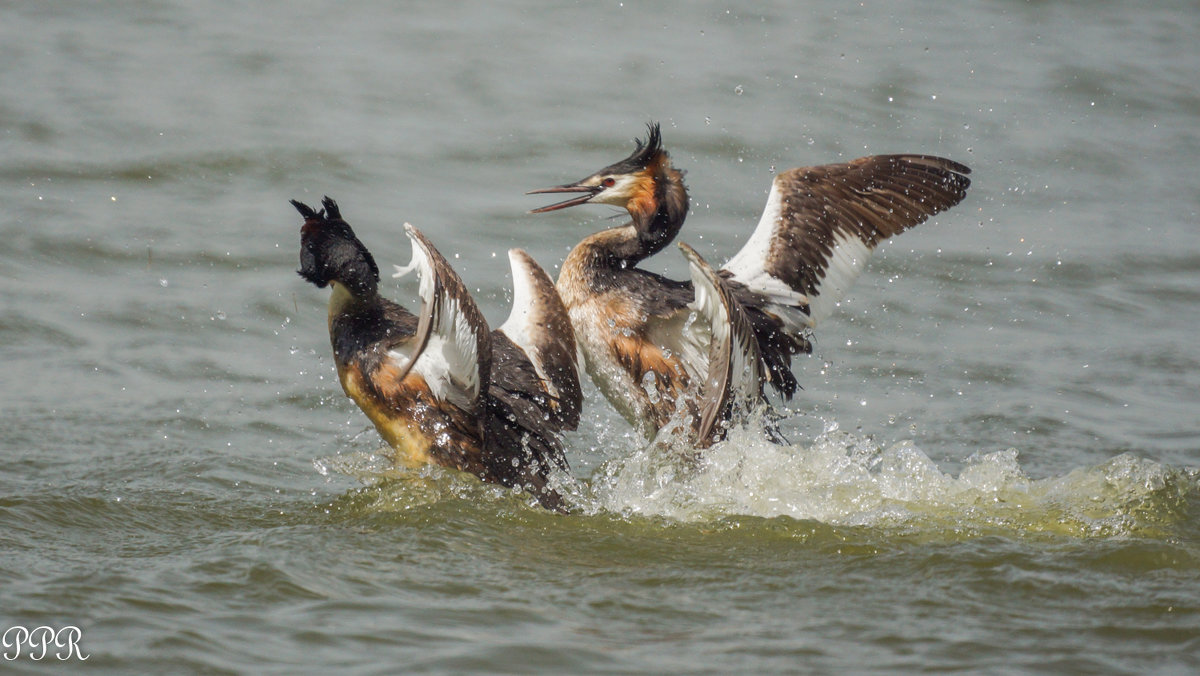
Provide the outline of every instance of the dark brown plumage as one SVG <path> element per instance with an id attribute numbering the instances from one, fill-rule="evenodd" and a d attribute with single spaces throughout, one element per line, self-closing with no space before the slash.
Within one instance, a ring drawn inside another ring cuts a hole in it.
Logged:
<path id="1" fill-rule="evenodd" d="M 451 265 L 418 229 L 405 225 L 415 257 L 409 268 L 421 273 L 422 307 L 419 318 L 378 293 L 378 267 L 331 199 L 325 198 L 321 212 L 293 201 L 305 221 L 301 231 L 301 276 L 319 287 L 330 286 L 329 332 L 340 383 L 348 396 L 365 412 L 402 464 L 433 463 L 469 472 L 486 481 L 527 490 L 546 508 L 566 511 L 561 495 L 549 484 L 552 471 L 567 467 L 560 434 L 576 426 L 581 405 L 572 331 L 565 310 L 546 274 L 524 252 L 514 253 L 514 283 L 526 289 L 534 315 L 542 319 L 542 325 L 531 325 L 520 308 L 501 329 L 492 332 Z M 566 327 L 568 335 L 542 335 Z M 569 358 L 565 350 L 552 347 L 570 345 Z M 521 334 L 516 342 L 508 332 Z"/>

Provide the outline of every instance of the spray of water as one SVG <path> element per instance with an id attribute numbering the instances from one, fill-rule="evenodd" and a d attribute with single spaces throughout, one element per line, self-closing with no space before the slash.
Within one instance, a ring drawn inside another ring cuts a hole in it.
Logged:
<path id="1" fill-rule="evenodd" d="M 1186 519 L 1187 506 L 1200 492 L 1200 479 L 1195 472 L 1173 468 L 1126 453 L 1098 465 L 1079 468 L 1061 476 L 1031 480 L 1021 466 L 1017 448 L 972 455 L 956 477 L 945 472 L 910 440 L 884 445 L 841 430 L 832 423 L 812 442 L 783 445 L 767 440 L 758 417 L 730 430 L 725 440 L 699 454 L 675 437 L 664 435 L 651 444 L 635 444 L 629 439 L 610 441 L 621 452 L 612 452 L 585 480 L 563 473 L 552 481 L 578 514 L 657 518 L 680 522 L 703 522 L 742 516 L 816 521 L 838 527 L 877 527 L 905 533 L 1008 534 L 1052 533 L 1084 537 L 1163 536 Z M 453 497 L 474 500 L 509 500 L 519 492 L 482 484 L 465 475 L 435 467 L 396 469 L 385 450 L 353 452 L 315 461 L 319 472 L 347 475 L 378 488 L 354 499 L 375 509 L 406 509 Z"/>
<path id="2" fill-rule="evenodd" d="M 1017 448 L 972 455 L 957 477 L 945 472 L 910 440 L 886 445 L 839 430 L 834 423 L 809 444 L 779 445 L 765 439 L 756 420 L 731 430 L 726 440 L 705 451 L 697 460 L 692 450 L 661 442 L 603 464 L 592 480 L 590 509 L 632 515 L 656 516 L 681 521 L 711 520 L 732 515 L 813 520 L 836 526 L 873 526 L 910 531 L 1001 532 L 1050 532 L 1088 536 L 1158 533 L 1184 518 L 1188 496 L 1197 493 L 1197 475 L 1128 454 L 1057 477 L 1030 479 L 1020 465 Z"/>

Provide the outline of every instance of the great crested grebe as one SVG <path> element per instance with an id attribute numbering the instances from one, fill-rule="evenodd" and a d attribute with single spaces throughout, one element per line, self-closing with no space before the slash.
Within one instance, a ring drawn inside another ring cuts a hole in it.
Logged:
<path id="1" fill-rule="evenodd" d="M 328 322 L 336 369 L 344 391 L 364 412 L 403 464 L 433 463 L 469 472 L 486 481 L 527 490 L 546 508 L 565 511 L 562 497 L 547 483 L 553 468 L 567 469 L 560 434 L 577 426 L 582 405 L 574 334 L 565 308 L 548 274 L 522 249 L 509 250 L 514 286 L 514 307 L 502 328 L 491 332 L 479 309 L 450 265 L 419 230 L 405 223 L 405 232 L 412 242 L 413 262 L 397 271 L 396 277 L 417 270 L 422 304 L 419 318 L 378 293 L 379 270 L 372 256 L 340 214 L 338 205 L 326 196 L 319 212 L 295 200 L 291 202 L 305 219 L 301 229 L 300 276 L 318 287 L 331 286 Z"/>
<path id="2" fill-rule="evenodd" d="M 583 204 L 606 204 L 626 208 L 632 221 L 585 237 L 566 257 L 556 285 L 572 319 L 588 372 L 614 407 L 648 438 L 653 438 L 677 413 L 691 415 L 693 440 L 700 448 L 719 440 L 735 403 L 761 400 L 765 382 L 790 400 L 799 385 L 791 370 L 791 356 L 812 351 L 806 334 L 832 312 L 879 243 L 962 201 L 968 188 L 970 168 L 945 158 L 922 155 L 884 155 L 865 157 L 845 163 L 791 169 L 776 175 L 760 222 L 742 249 L 715 273 L 695 251 L 681 244 L 691 269 L 691 282 L 674 281 L 636 267 L 639 262 L 661 250 L 678 235 L 690 205 L 682 177 L 663 148 L 659 125 L 651 123 L 645 143 L 638 139 L 632 155 L 577 182 L 528 193 L 581 193 L 576 197 L 531 211 L 541 213 Z"/>

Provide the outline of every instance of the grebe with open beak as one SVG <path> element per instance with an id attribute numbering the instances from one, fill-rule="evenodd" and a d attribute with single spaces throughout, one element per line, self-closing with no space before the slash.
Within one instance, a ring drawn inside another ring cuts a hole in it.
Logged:
<path id="1" fill-rule="evenodd" d="M 721 439 L 734 410 L 763 400 L 765 383 L 789 399 L 800 385 L 791 371 L 791 356 L 812 351 L 807 335 L 845 295 L 878 244 L 961 202 L 968 190 L 970 168 L 949 159 L 924 155 L 878 155 L 837 164 L 792 169 L 776 175 L 759 223 L 742 249 L 717 271 L 684 244 L 692 280 L 675 281 L 636 267 L 641 261 L 665 248 L 679 234 L 690 204 L 682 173 L 672 165 L 657 124 L 650 124 L 648 138 L 630 156 L 579 181 L 529 193 L 569 193 L 577 196 L 533 211 L 540 213 L 586 204 L 614 205 L 628 210 L 631 222 L 588 235 L 567 255 L 556 284 L 572 320 L 588 372 L 614 407 L 648 438 L 652 438 L 677 414 L 690 415 L 692 440 L 701 448 Z"/>

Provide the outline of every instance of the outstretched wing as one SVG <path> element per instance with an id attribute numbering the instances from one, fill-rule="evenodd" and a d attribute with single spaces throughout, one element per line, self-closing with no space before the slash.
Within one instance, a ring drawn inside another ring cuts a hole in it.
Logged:
<path id="1" fill-rule="evenodd" d="M 562 432 L 578 427 L 582 405 L 582 396 L 577 365 L 575 336 L 567 311 L 548 275 L 527 253 L 519 249 L 510 249 L 509 254 L 514 286 L 513 307 L 507 320 L 492 336 L 493 362 L 488 392 L 487 445 L 484 459 L 504 484 L 528 489 L 545 507 L 561 511 L 565 509 L 561 496 L 550 486 L 551 475 L 555 468 L 565 471 L 568 467 L 561 438 Z"/>
<path id="2" fill-rule="evenodd" d="M 427 238 L 415 226 L 405 223 L 405 232 L 412 242 L 413 259 L 406 267 L 396 266 L 396 277 L 401 277 L 416 269 L 419 277 L 419 292 L 422 302 L 416 334 L 406 349 L 389 351 L 387 356 L 401 369 L 397 382 L 401 382 L 411 369 L 422 375 L 436 399 L 448 401 L 468 413 L 479 413 L 479 402 L 489 378 L 491 347 L 487 323 L 457 274 Z"/>
<path id="3" fill-rule="evenodd" d="M 509 250 L 514 289 L 512 309 L 508 318 L 498 330 L 506 335 L 529 359 L 547 395 L 544 424 L 551 421 L 558 430 L 574 430 L 577 426 L 581 415 L 582 395 L 577 360 L 577 349 L 574 331 L 567 311 L 550 277 L 527 252 L 515 248 Z"/>
<path id="4" fill-rule="evenodd" d="M 767 300 L 765 310 L 780 317 L 790 334 L 811 327 L 829 315 L 859 275 L 879 242 L 921 223 L 933 215 L 962 201 L 970 184 L 968 167 L 944 158 L 921 155 L 882 155 L 860 158 L 847 163 L 793 169 L 779 174 L 774 180 L 764 212 L 748 243 L 723 267 L 724 272 Z"/>
<path id="5" fill-rule="evenodd" d="M 763 365 L 754 331 L 749 318 L 727 284 L 693 248 L 681 242 L 679 246 L 689 264 L 690 275 L 695 291 L 695 299 L 688 307 L 697 314 L 696 322 L 708 324 L 711 337 L 706 376 L 701 385 L 699 411 L 695 429 L 697 447 L 704 448 L 724 437 L 724 426 L 739 408 L 745 408 L 760 398 L 764 376 Z"/>

